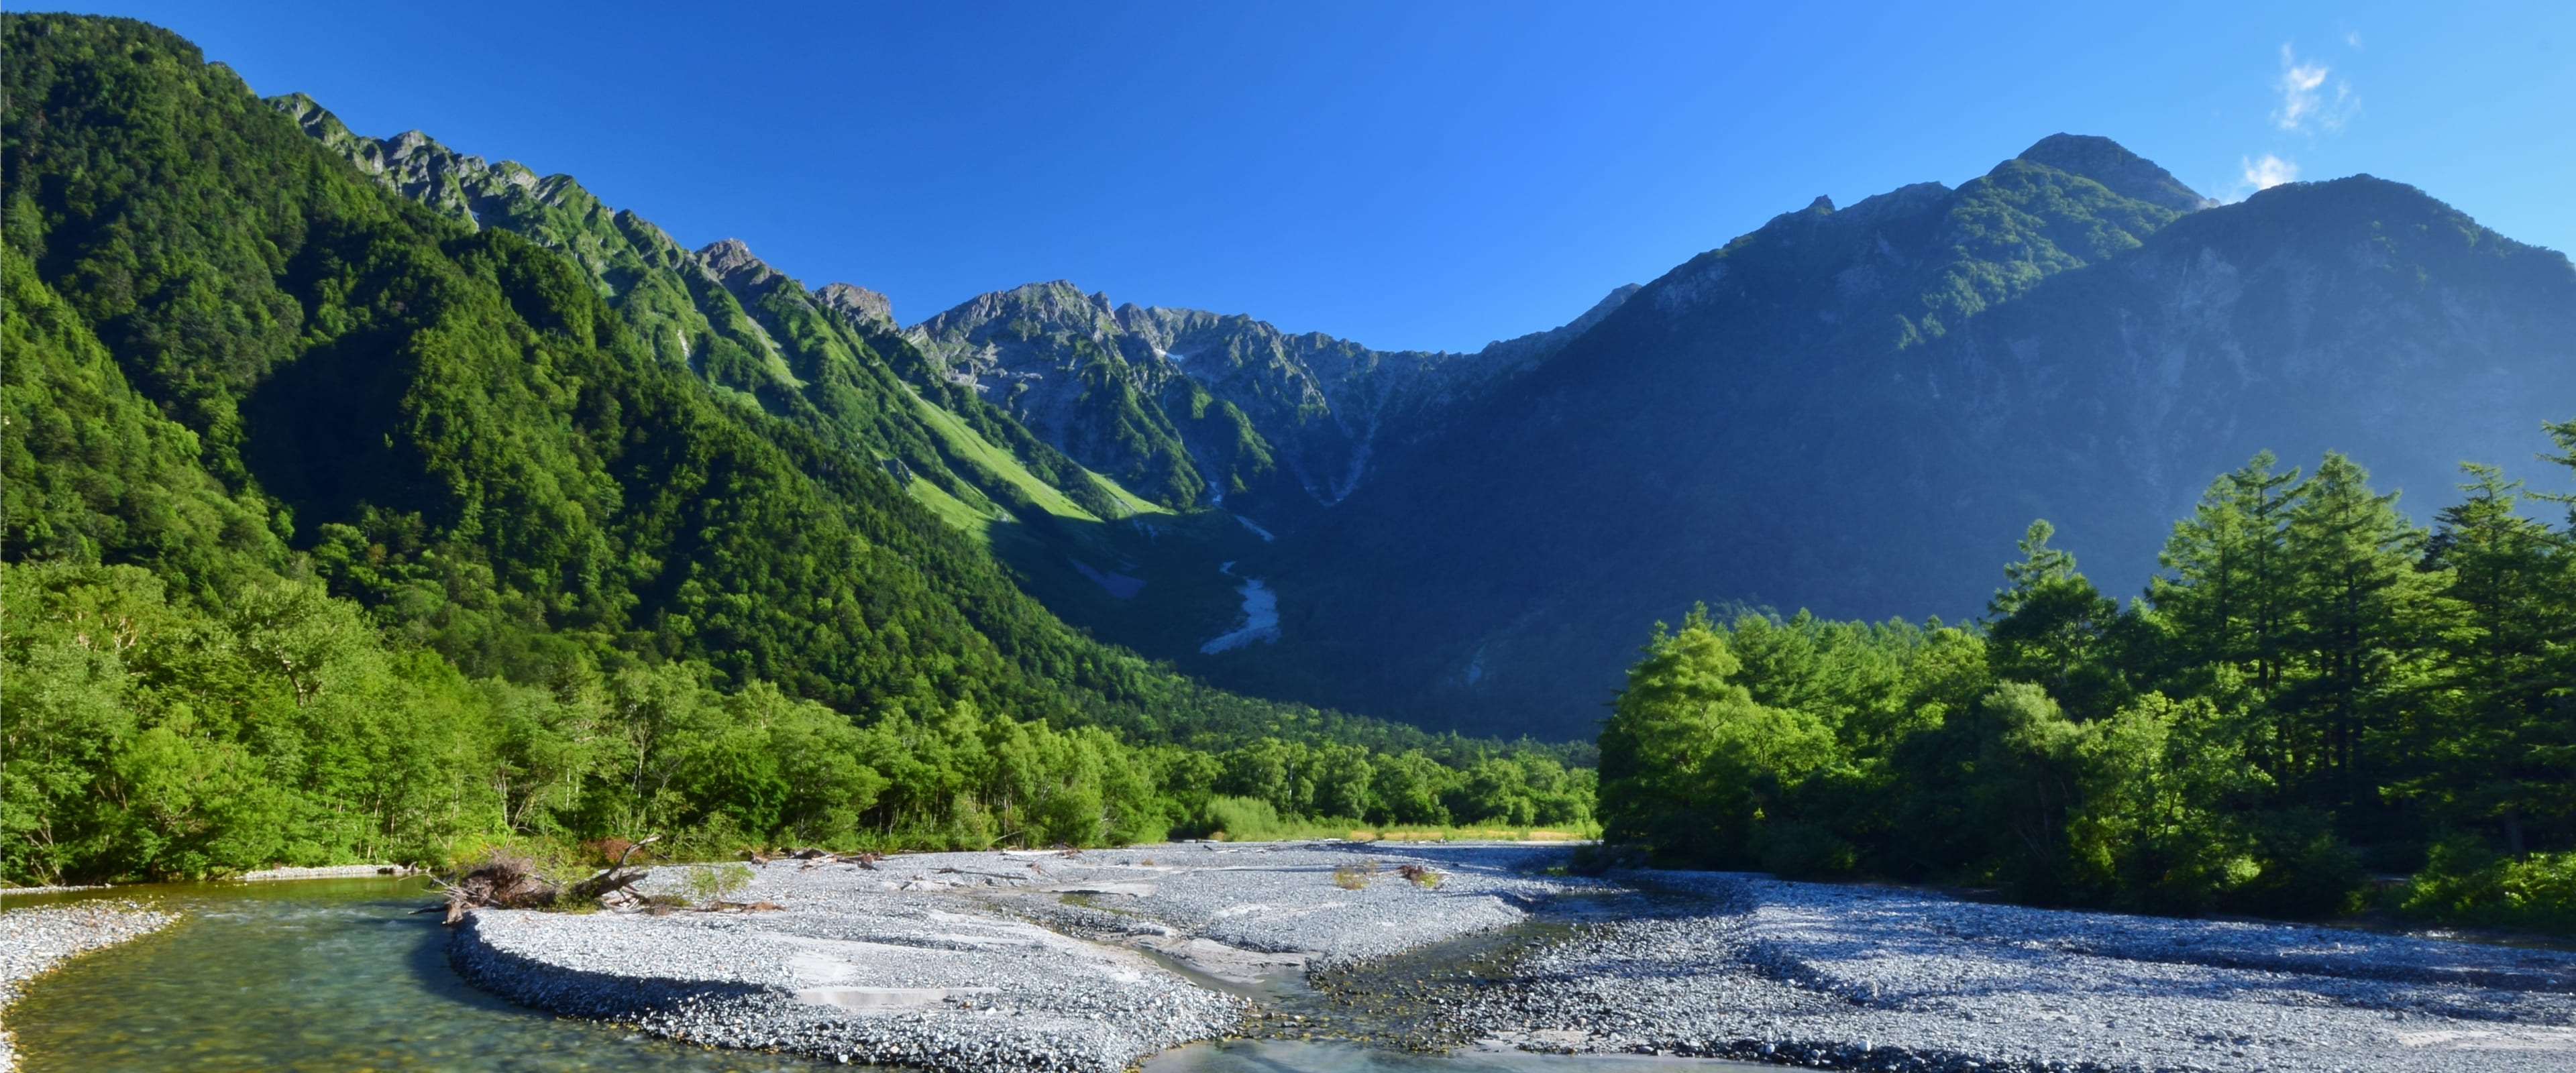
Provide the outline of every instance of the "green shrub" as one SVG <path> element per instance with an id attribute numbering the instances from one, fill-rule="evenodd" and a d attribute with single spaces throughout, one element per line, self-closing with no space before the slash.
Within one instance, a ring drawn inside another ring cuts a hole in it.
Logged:
<path id="1" fill-rule="evenodd" d="M 1273 806 L 1259 799 L 1223 796 L 1211 797 L 1202 812 L 1201 827 L 1209 836 L 1231 841 L 1264 841 L 1287 837 L 1291 833 Z"/>
<path id="2" fill-rule="evenodd" d="M 2576 852 L 2537 853 L 2516 859 L 2488 852 L 2472 841 L 2453 839 L 2435 845 L 2426 868 L 2399 895 L 2399 910 L 2409 916 L 2449 923 L 2533 930 L 2576 931 Z"/>
<path id="3" fill-rule="evenodd" d="M 2221 900 L 2221 906 L 2232 911 L 2273 917 L 2320 918 L 2359 909 L 2366 878 L 2357 855 L 2334 831 L 2332 815 L 2300 807 L 2266 815 L 2256 826 L 2255 837 L 2259 874 Z"/>
<path id="4" fill-rule="evenodd" d="M 710 906 L 720 903 L 749 886 L 755 876 L 750 868 L 737 862 L 718 865 L 698 866 L 687 869 L 681 879 L 681 888 L 693 903 L 702 906 Z"/>

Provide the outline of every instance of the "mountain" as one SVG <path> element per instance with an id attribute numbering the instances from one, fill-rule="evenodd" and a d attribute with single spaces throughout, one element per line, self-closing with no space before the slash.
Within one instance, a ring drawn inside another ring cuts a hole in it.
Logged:
<path id="1" fill-rule="evenodd" d="M 458 153 L 417 130 L 382 139 L 356 135 L 308 95 L 286 94 L 268 100 L 317 141 L 387 188 L 469 227 L 506 230 L 568 256 L 586 273 L 594 290 L 661 360 L 688 369 L 737 400 L 793 422 L 849 455 L 874 459 L 944 517 L 982 538 L 986 528 L 1043 513 L 1089 522 L 1131 514 L 1143 504 L 1024 432 L 997 411 L 937 380 L 895 328 L 891 306 L 882 294 L 843 282 L 810 290 L 760 260 L 739 240 L 723 240 L 692 252 L 634 212 L 607 208 L 568 175 L 541 176 L 522 165 Z"/>
<path id="2" fill-rule="evenodd" d="M 1489 345 L 1474 353 L 1379 351 L 1319 333 L 1290 334 L 1249 316 L 1120 304 L 1060 280 L 983 295 L 916 325 L 909 334 L 950 381 L 976 390 L 1068 455 L 1174 507 L 1221 502 L 1279 529 L 1350 496 L 1386 455 L 1436 432 L 1456 408 L 1538 368 L 1568 341 L 1619 307 L 1636 288 L 1621 287 L 1567 326 Z"/>
<path id="3" fill-rule="evenodd" d="M 989 293 L 902 330 L 883 296 L 846 283 L 809 289 L 730 241 L 689 252 L 631 213 L 606 210 L 569 179 L 460 155 L 419 134 L 360 139 L 309 100 L 275 99 L 313 138 L 393 190 L 468 226 L 505 229 L 569 256 L 637 337 L 735 403 L 822 444 L 815 464 L 865 457 L 1007 564 L 1012 582 L 1067 622 L 1243 689 L 1461 728 L 1582 736 L 1646 625 L 1701 600 L 1857 617 L 1974 616 L 2027 521 L 2044 515 L 2108 589 L 2133 591 L 2153 569 L 2158 537 L 2212 476 L 2267 448 L 2296 463 L 2342 449 L 2425 505 L 2443 500 L 2457 461 L 2527 458 L 2539 423 L 2569 401 L 2566 258 L 2499 237 L 2413 189 L 2367 177 L 2284 187 L 2221 206 L 2110 139 L 2056 134 L 1959 187 L 1920 183 L 1840 208 L 1823 198 L 1639 287 L 1622 288 L 1568 325 L 1466 354 L 1376 350 L 1318 333 L 1292 335 L 1251 317 L 1124 304 L 1060 281 Z M 1255 595 L 1277 601 L 1276 643 L 1201 649 L 1252 624 Z"/>
<path id="4" fill-rule="evenodd" d="M 638 663 L 702 661 L 725 688 L 761 681 L 853 714 L 967 704 L 1008 717 L 1112 725 L 1149 739 L 1272 728 L 1298 711 L 1212 692 L 1069 628 L 1021 591 L 987 545 L 920 490 L 945 471 L 964 494 L 1051 500 L 1020 530 L 1088 512 L 975 429 L 988 425 L 1110 509 L 1131 501 L 967 397 L 956 412 L 925 400 L 879 351 L 882 304 L 851 288 L 811 294 L 728 244 L 691 254 L 630 214 L 607 212 L 574 184 L 456 157 L 415 136 L 367 147 L 307 102 L 263 102 L 230 70 L 167 31 L 129 20 L 10 15 L 7 36 L 6 407 L 1 545 L 10 563 L 128 564 L 149 569 L 182 598 L 219 609 L 244 588 L 308 577 L 361 604 L 390 639 L 431 649 L 466 674 L 559 684 Z"/>
<path id="5" fill-rule="evenodd" d="M 2057 135 L 1957 188 L 1919 183 L 1839 209 L 1823 197 L 1658 278 L 1535 370 L 1444 416 L 1444 432 L 1404 453 L 1336 507 L 1243 568 L 1266 576 L 1278 594 L 1279 644 L 1238 649 L 1203 664 L 1225 682 L 1458 725 L 1559 735 L 1586 733 L 1653 620 L 1676 621 L 1695 600 L 1866 618 L 1977 615 L 2028 521 L 2045 516 L 2108 591 L 2137 592 L 2164 536 L 2211 478 L 2267 448 L 2294 465 L 2342 450 L 2422 512 L 2449 501 L 2460 460 L 2517 464 L 2546 444 L 2538 425 L 2576 412 L 2576 272 L 2563 254 L 2507 240 L 2412 187 L 2366 176 L 2280 187 L 2219 207 L 2108 139 Z"/>

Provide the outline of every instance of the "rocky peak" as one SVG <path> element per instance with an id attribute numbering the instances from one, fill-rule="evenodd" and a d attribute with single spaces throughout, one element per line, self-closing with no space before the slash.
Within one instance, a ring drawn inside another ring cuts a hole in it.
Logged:
<path id="1" fill-rule="evenodd" d="M 700 248 L 694 256 L 699 265 L 730 290 L 739 291 L 765 282 L 781 274 L 754 255 L 745 243 L 737 238 L 726 238 Z"/>
<path id="2" fill-rule="evenodd" d="M 297 123 L 307 135 L 335 149 L 345 149 L 346 144 L 360 140 L 336 116 L 304 92 L 295 92 L 267 98 L 265 102 Z"/>
<path id="3" fill-rule="evenodd" d="M 2040 140 L 2016 158 L 2092 179 L 2119 195 L 2186 212 L 2207 208 L 2218 204 L 2180 182 L 2164 169 L 2107 138 L 2059 133 Z"/>
<path id="4" fill-rule="evenodd" d="M 896 326 L 889 298 L 882 293 L 844 282 L 834 282 L 813 292 L 813 299 L 822 307 L 838 312 L 855 323 L 891 328 Z"/>

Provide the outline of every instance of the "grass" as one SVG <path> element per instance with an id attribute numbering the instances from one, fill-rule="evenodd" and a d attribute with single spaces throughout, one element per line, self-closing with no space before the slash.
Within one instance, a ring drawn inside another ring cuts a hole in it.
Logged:
<path id="1" fill-rule="evenodd" d="M 987 470 L 990 474 L 1018 489 L 1040 508 L 1059 517 L 1095 522 L 1102 520 L 1077 504 L 1060 490 L 1031 474 L 1015 456 L 991 443 L 948 411 L 915 395 L 914 400 L 921 409 L 926 423 L 944 439 L 957 456 Z M 1161 507 L 1133 495 L 1108 478 L 1085 470 L 1088 476 L 1134 513 L 1170 513 Z"/>
<path id="2" fill-rule="evenodd" d="M 997 520 L 994 514 L 984 512 L 952 495 L 929 480 L 915 479 L 906 487 L 909 493 L 947 524 L 964 531 L 980 543 L 988 541 L 987 526 Z"/>

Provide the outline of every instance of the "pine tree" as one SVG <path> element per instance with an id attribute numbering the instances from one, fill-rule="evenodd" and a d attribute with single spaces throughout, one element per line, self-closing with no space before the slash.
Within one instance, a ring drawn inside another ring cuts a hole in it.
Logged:
<path id="1" fill-rule="evenodd" d="M 2047 546 L 2054 530 L 2046 520 L 2036 520 L 2019 543 L 2025 560 L 2004 567 L 2010 586 L 1997 592 L 1989 604 L 1989 659 L 1997 678 L 2030 682 L 2045 687 L 2056 702 L 2080 719 L 2107 715 L 2125 699 L 2121 678 L 2113 660 L 2113 635 L 2119 626 L 2119 606 L 2076 570 L 2076 558 L 2069 552 Z"/>
<path id="2" fill-rule="evenodd" d="M 2407 676 L 2420 670 L 2429 599 L 2437 583 L 2417 570 L 2427 535 L 2396 510 L 2397 493 L 2373 493 L 2365 469 L 2340 454 L 2329 452 L 2289 512 L 2286 541 L 2292 575 L 2299 680 L 2286 686 L 2275 704 L 2290 719 L 2295 752 L 2290 766 L 2296 773 L 2333 779 L 2332 792 L 2345 801 L 2357 801 L 2368 789 L 2371 738 L 2384 726 Z"/>
<path id="3" fill-rule="evenodd" d="M 2172 642 L 2174 662 L 2187 667 L 2233 664 L 2255 689 L 2266 694 L 2282 685 L 2285 644 L 2291 628 L 2286 518 L 2304 492 L 2298 468 L 2274 472 L 2275 457 L 2265 450 L 2242 467 L 2215 480 L 2195 507 L 2193 517 L 2176 523 L 2158 562 L 2169 574 L 2150 579 L 2147 598 Z"/>
<path id="4" fill-rule="evenodd" d="M 2526 850 L 2524 821 L 2535 814 L 2565 813 L 2570 801 L 2571 726 L 2550 700 L 2562 686 L 2550 672 L 2549 655 L 2576 640 L 2576 615 L 2567 598 L 2572 559 L 2559 534 L 2520 513 L 2521 481 L 2506 481 L 2497 467 L 2467 463 L 2466 500 L 2442 512 L 2425 560 L 2442 575 L 2438 670 L 2427 684 L 2410 754 L 2427 773 L 2414 781 L 2447 813 L 2461 819 L 2500 821 L 2508 850 L 2518 856 Z"/>

